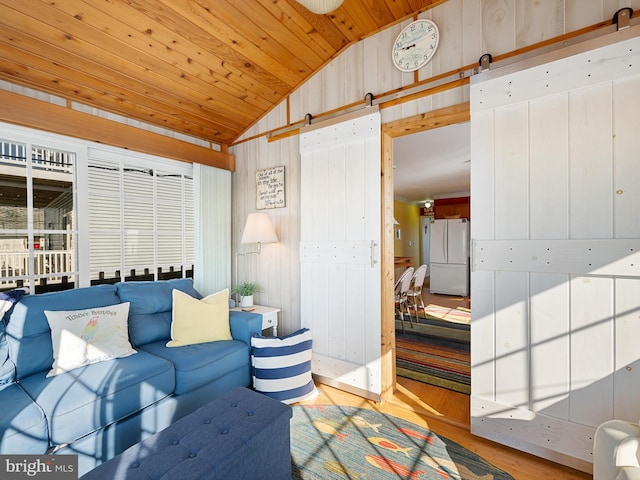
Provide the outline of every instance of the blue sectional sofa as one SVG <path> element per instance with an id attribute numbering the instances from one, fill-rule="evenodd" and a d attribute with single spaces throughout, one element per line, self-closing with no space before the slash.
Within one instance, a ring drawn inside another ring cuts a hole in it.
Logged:
<path id="1" fill-rule="evenodd" d="M 3 407 L 0 416 L 0 453 L 38 453 L 77 454 L 79 458 L 79 473 L 82 474 L 235 387 L 250 385 L 250 338 L 261 330 L 261 316 L 246 312 L 230 312 L 230 326 L 233 339 L 171 348 L 165 346 L 171 335 L 172 307 L 172 290 L 177 289 L 197 298 L 201 298 L 189 278 L 167 281 L 118 283 L 23 297 L 4 318 L 0 330 L 0 403 Z M 51 333 L 44 310 L 77 310 L 114 305 L 130 301 L 128 322 L 129 339 L 137 354 L 89 365 L 47 378 L 53 360 Z"/>

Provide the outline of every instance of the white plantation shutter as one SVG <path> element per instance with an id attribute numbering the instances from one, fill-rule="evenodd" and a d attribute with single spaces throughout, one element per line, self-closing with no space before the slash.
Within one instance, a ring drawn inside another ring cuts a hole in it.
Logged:
<path id="1" fill-rule="evenodd" d="M 193 176 L 183 176 L 183 192 L 184 196 L 182 204 L 183 208 L 183 212 L 182 216 L 183 220 L 184 250 L 185 259 L 184 261 L 186 265 L 195 265 L 195 235 L 196 237 L 195 214 L 194 181 Z"/>
<path id="2" fill-rule="evenodd" d="M 121 264 L 121 249 L 120 245 L 121 239 L 120 235 L 99 235 L 93 234 L 90 243 L 89 256 L 90 254 L 90 267 L 92 272 L 116 272 Z M 92 275 L 92 278 L 97 278 L 97 275 Z"/>
<path id="3" fill-rule="evenodd" d="M 155 224 L 154 211 L 154 174 L 153 170 L 140 169 L 130 164 L 125 164 L 122 171 L 123 181 L 123 212 L 125 252 L 124 264 L 126 276 L 131 270 L 139 274 L 144 273 L 146 267 L 151 273 L 155 270 L 154 241 L 154 228 Z"/>
<path id="4" fill-rule="evenodd" d="M 105 272 L 109 278 L 119 269 L 122 263 L 121 255 L 122 249 L 120 232 L 121 228 L 121 177 L 119 164 L 101 161 L 90 160 L 88 164 L 88 179 L 89 193 L 88 202 L 90 215 L 89 219 L 90 241 L 89 249 L 90 267 L 92 273 L 91 278 L 97 278 L 97 272 Z"/>
<path id="5" fill-rule="evenodd" d="M 147 274 L 154 276 L 159 270 L 163 273 L 184 271 L 192 269 L 194 258 L 194 244 L 193 182 L 190 165 L 180 162 L 162 161 L 159 168 L 144 159 L 118 158 L 114 155 L 105 160 L 106 152 L 96 152 L 89 160 L 88 182 L 90 262 L 91 279 L 122 277 L 128 277 L 134 270 L 136 276 Z"/>
<path id="6" fill-rule="evenodd" d="M 189 249 L 193 253 L 193 208 L 185 209 L 186 204 L 193 205 L 193 188 L 191 179 L 180 175 L 175 175 L 168 172 L 159 172 L 156 177 L 157 181 L 157 230 L 158 262 L 160 266 L 170 267 L 176 259 L 187 262 L 186 250 L 181 247 L 190 241 Z M 193 254 L 190 254 L 191 264 L 193 261 Z M 182 191 L 182 195 L 175 194 Z M 188 214 L 190 221 L 186 218 Z M 184 241 L 182 241 L 184 231 Z"/>

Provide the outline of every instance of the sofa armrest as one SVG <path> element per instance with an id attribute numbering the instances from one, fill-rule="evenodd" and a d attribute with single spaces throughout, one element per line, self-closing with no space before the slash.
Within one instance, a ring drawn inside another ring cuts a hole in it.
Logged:
<path id="1" fill-rule="evenodd" d="M 237 340 L 241 340 L 251 346 L 251 338 L 254 333 L 261 334 L 262 328 L 262 316 L 255 313 L 240 311 L 229 311 L 229 317 L 232 337 Z"/>

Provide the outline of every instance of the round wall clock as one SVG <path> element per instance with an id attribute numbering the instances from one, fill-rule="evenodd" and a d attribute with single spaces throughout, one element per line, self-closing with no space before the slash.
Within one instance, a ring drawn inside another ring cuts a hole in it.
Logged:
<path id="1" fill-rule="evenodd" d="M 404 72 L 409 72 L 417 70 L 428 63 L 436 52 L 439 41 L 439 32 L 435 23 L 427 19 L 420 19 L 411 23 L 402 30 L 394 42 L 392 49 L 392 60 L 396 68 Z"/>

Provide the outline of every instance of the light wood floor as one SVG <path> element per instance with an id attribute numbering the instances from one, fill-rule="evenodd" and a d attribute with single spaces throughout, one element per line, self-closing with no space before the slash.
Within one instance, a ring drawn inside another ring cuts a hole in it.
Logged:
<path id="1" fill-rule="evenodd" d="M 376 403 L 326 385 L 318 384 L 320 395 L 314 399 L 301 404 L 354 406 L 373 410 L 404 419 L 428 429 L 461 445 L 477 454 L 497 467 L 506 471 L 517 480 L 590 480 L 592 476 L 472 435 L 469 430 L 469 396 L 402 378 L 398 378 L 397 390 L 390 401 L 382 403 Z"/>
<path id="2" fill-rule="evenodd" d="M 430 282 L 428 276 L 425 280 L 422 295 L 425 306 L 430 303 L 442 306 L 456 308 L 454 307 L 470 308 L 471 301 L 471 297 L 465 297 L 449 295 L 432 294 L 429 290 L 429 286 Z"/>
<path id="3" fill-rule="evenodd" d="M 302 404 L 344 405 L 370 409 L 398 417 L 422 426 L 462 445 L 496 466 L 508 472 L 517 480 L 579 480 L 592 479 L 591 475 L 479 438 L 470 433 L 470 413 L 469 396 L 408 379 L 398 377 L 396 391 L 390 401 L 382 403 L 376 403 L 325 385 L 318 385 L 321 394 L 316 398 Z M 423 295 L 425 303 L 433 303 L 444 306 L 459 306 L 469 308 L 470 299 L 430 294 L 427 288 Z"/>

